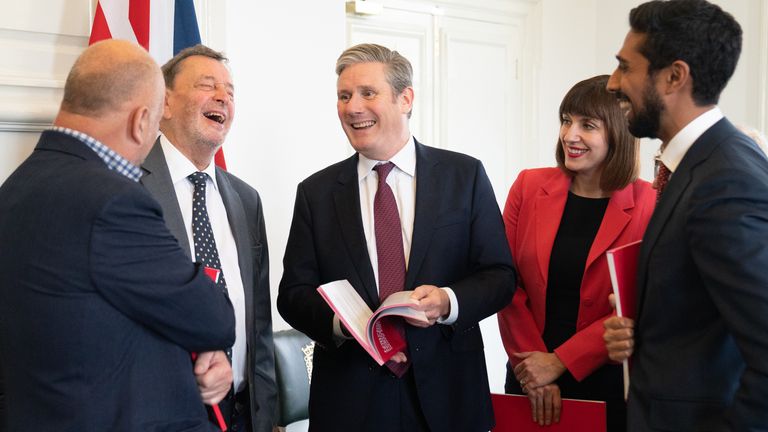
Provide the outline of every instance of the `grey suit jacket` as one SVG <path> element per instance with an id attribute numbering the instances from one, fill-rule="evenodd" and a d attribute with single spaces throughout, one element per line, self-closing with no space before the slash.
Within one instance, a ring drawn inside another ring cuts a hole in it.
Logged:
<path id="1" fill-rule="evenodd" d="M 768 162 L 755 143 L 736 130 L 727 119 L 722 119 L 695 141 L 672 176 L 645 232 L 638 267 L 638 305 L 628 410 L 629 431 L 768 431 L 768 271 Z"/>
<path id="2" fill-rule="evenodd" d="M 276 408 L 277 391 L 274 368 L 274 346 L 272 337 L 268 250 L 262 205 L 257 191 L 235 176 L 217 167 L 216 178 L 236 244 L 246 303 L 247 363 L 246 379 L 249 386 L 253 432 L 271 432 Z M 180 209 L 163 152 L 158 140 L 142 167 L 144 171 L 141 182 L 161 205 L 166 223 L 170 231 L 177 239 L 185 252 L 189 253 L 190 248 Z"/>

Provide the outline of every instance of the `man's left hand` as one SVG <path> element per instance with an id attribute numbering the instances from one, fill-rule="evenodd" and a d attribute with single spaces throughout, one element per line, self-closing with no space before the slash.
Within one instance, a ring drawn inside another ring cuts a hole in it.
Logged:
<path id="1" fill-rule="evenodd" d="M 212 405 L 221 401 L 229 391 L 233 381 L 233 376 L 231 367 L 224 351 L 216 351 L 214 352 L 204 352 L 199 354 L 195 360 L 194 369 L 195 376 L 202 399 L 205 404 Z"/>
<path id="2" fill-rule="evenodd" d="M 434 285 L 421 285 L 415 289 L 410 298 L 420 301 L 419 304 L 412 306 L 414 309 L 424 311 L 429 321 L 430 322 L 426 323 L 406 318 L 407 322 L 412 325 L 425 328 L 435 324 L 438 319 L 449 315 L 450 311 L 450 300 L 448 295 L 445 291 Z"/>

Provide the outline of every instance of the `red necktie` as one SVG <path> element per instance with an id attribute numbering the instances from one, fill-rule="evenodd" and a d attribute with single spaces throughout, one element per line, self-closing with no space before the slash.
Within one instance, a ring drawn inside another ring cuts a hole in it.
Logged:
<path id="1" fill-rule="evenodd" d="M 657 190 L 657 203 L 661 198 L 661 196 L 669 180 L 671 172 L 661 160 L 657 160 L 657 173 L 653 183 L 653 187 Z"/>
<path id="2" fill-rule="evenodd" d="M 380 300 L 384 300 L 390 295 L 404 289 L 406 271 L 401 226 L 398 209 L 393 192 L 386 182 L 386 178 L 395 166 L 391 161 L 374 167 L 378 174 L 378 188 L 374 198 L 374 221 L 378 263 L 379 295 Z M 389 361 L 385 365 L 400 378 L 407 370 L 411 361 L 404 363 L 397 363 Z M 405 333 L 402 321 L 397 320 L 396 325 L 399 332 L 405 341 Z"/>

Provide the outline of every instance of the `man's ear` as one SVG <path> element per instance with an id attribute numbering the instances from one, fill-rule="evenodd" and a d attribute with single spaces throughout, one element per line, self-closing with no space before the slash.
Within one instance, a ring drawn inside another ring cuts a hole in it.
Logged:
<path id="1" fill-rule="evenodd" d="M 144 138 L 150 126 L 150 112 L 148 106 L 141 106 L 134 109 L 129 116 L 129 135 L 136 144 L 140 146 L 144 144 Z"/>
<path id="2" fill-rule="evenodd" d="M 678 92 L 691 83 L 690 68 L 688 64 L 681 60 L 677 60 L 665 68 L 665 82 L 662 84 L 666 94 Z"/>
<path id="3" fill-rule="evenodd" d="M 169 102 L 171 98 L 171 92 L 166 86 L 165 90 L 165 94 L 163 106 L 163 116 L 162 118 L 166 120 L 171 118 L 172 116 L 170 109 L 170 105 Z"/>
<path id="4" fill-rule="evenodd" d="M 401 93 L 398 98 L 399 103 L 401 108 L 401 113 L 405 114 L 411 112 L 413 104 L 414 96 L 414 92 L 412 87 L 406 87 Z"/>

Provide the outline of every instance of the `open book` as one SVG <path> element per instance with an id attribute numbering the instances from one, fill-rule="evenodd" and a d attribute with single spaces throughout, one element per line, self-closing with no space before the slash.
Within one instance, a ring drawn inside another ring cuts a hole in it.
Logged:
<path id="1" fill-rule="evenodd" d="M 614 296 L 615 294 L 617 316 L 636 319 L 637 303 L 637 269 L 641 244 L 641 240 L 639 240 L 607 251 L 606 256 L 609 268 L 610 275 Z M 624 386 L 624 394 L 626 400 L 629 386 L 629 359 L 623 362 Z"/>
<path id="2" fill-rule="evenodd" d="M 318 287 L 318 291 L 333 310 L 352 335 L 380 366 L 387 361 L 395 354 L 405 348 L 406 342 L 401 334 L 397 331 L 392 320 L 402 319 L 401 317 L 407 317 L 419 321 L 428 322 L 426 315 L 423 311 L 412 310 L 411 305 L 415 305 L 419 302 L 410 298 L 412 291 L 403 291 L 395 293 L 385 299 L 375 312 L 371 311 L 365 302 L 347 280 L 338 280 Z"/>

